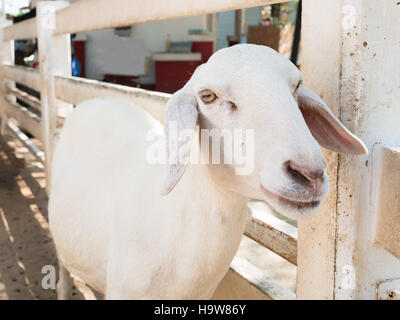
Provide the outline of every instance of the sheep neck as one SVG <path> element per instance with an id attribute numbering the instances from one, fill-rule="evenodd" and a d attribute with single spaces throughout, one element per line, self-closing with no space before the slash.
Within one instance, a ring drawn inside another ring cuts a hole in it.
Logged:
<path id="1" fill-rule="evenodd" d="M 185 175 L 189 183 L 184 187 L 192 191 L 188 194 L 195 195 L 190 198 L 191 204 L 195 206 L 197 205 L 204 208 L 207 214 L 211 214 L 211 216 L 220 215 L 223 221 L 227 219 L 236 219 L 241 218 L 245 215 L 247 206 L 247 198 L 235 192 L 231 191 L 221 179 L 216 178 L 208 165 L 192 165 L 188 164 Z"/>

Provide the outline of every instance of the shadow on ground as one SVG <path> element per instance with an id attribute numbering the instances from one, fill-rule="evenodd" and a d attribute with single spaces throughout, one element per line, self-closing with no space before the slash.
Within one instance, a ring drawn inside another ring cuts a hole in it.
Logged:
<path id="1" fill-rule="evenodd" d="M 48 265 L 54 266 L 58 270 L 57 262 L 54 245 L 52 241 L 48 226 L 47 213 L 47 197 L 45 193 L 45 184 L 43 167 L 41 163 L 36 161 L 24 146 L 9 136 L 0 137 L 0 300 L 9 299 L 56 299 L 56 290 L 42 288 L 42 280 L 45 275 L 42 271 L 43 266 Z M 87 299 L 94 298 L 93 293 L 76 280 L 73 292 L 73 299 Z"/>

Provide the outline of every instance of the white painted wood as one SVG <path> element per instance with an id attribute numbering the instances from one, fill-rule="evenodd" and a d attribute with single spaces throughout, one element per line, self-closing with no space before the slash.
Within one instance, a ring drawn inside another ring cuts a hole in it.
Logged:
<path id="1" fill-rule="evenodd" d="M 4 27 L 10 26 L 11 22 L 6 20 L 4 14 L 0 18 L 0 65 L 6 64 L 10 65 L 14 64 L 14 41 L 6 40 L 5 39 L 4 31 Z M 7 120 L 8 122 L 6 113 L 7 103 L 4 99 L 6 94 L 6 90 L 7 86 L 11 87 L 15 87 L 15 82 L 7 80 L 4 76 L 1 76 L 0 81 L 0 119 L 1 117 L 0 132 L 1 134 L 5 134 Z"/>
<path id="2" fill-rule="evenodd" d="M 42 133 L 41 129 L 40 118 L 35 114 L 30 111 L 26 108 L 13 101 L 12 96 L 10 100 L 9 96 L 4 106 L 5 109 L 4 112 L 6 114 L 6 118 L 13 118 L 17 120 L 19 126 L 30 132 L 33 136 L 42 141 Z"/>
<path id="3" fill-rule="evenodd" d="M 222 280 L 218 285 L 211 299 L 214 300 L 272 300 L 269 296 L 252 284 L 246 279 L 236 272 L 230 267 L 228 271 Z"/>
<path id="4" fill-rule="evenodd" d="M 0 76 L 17 82 L 27 86 L 37 91 L 40 91 L 40 75 L 38 70 L 32 68 L 20 66 L 10 65 L 10 63 L 1 65 L 0 70 Z"/>
<path id="5" fill-rule="evenodd" d="M 139 23 L 184 17 L 245 8 L 275 3 L 284 2 L 285 0 L 207 0 L 200 1 L 194 0 L 166 0 L 162 1 L 154 0 L 114 0 L 112 7 L 109 0 L 87 0 L 85 1 L 78 1 L 67 8 L 57 13 L 56 26 L 56 34 L 62 34 L 88 31 L 92 30 L 125 26 Z M 96 14 L 88 14 L 93 12 L 93 8 L 96 8 Z"/>
<path id="6" fill-rule="evenodd" d="M 399 1 L 357 0 L 328 0 L 323 2 L 316 0 L 304 0 L 303 5 L 302 56 L 302 66 L 305 82 L 326 100 L 335 113 L 340 115 L 342 122 L 365 142 L 371 152 L 374 145 L 381 143 L 397 147 L 400 140 L 400 127 L 398 123 L 400 112 L 400 93 L 398 88 L 400 81 L 400 29 L 393 27 L 399 23 L 400 9 Z M 331 184 L 331 193 L 323 208 L 316 217 L 299 224 L 298 255 L 298 298 L 349 299 L 376 299 L 376 284 L 383 279 L 400 277 L 400 261 L 374 242 L 379 194 L 382 190 L 377 185 L 379 181 L 374 172 L 379 171 L 382 163 L 374 162 L 372 154 L 364 156 L 339 155 L 338 166 L 335 160 L 337 155 L 327 155 Z"/>
<path id="7" fill-rule="evenodd" d="M 55 76 L 55 90 L 57 98 L 76 105 L 88 99 L 113 97 L 128 100 L 132 103 L 141 107 L 147 111 L 154 117 L 162 123 L 164 119 L 165 105 L 168 99 L 172 95 L 164 93 L 151 91 L 103 82 L 75 77 Z"/>
<path id="8" fill-rule="evenodd" d="M 399 24 L 400 6 L 397 1 L 383 1 L 373 0 L 359 1 L 343 1 L 343 15 L 352 17 L 352 23 L 342 23 L 342 62 L 341 97 L 340 101 L 342 121 L 364 141 L 371 151 L 373 146 L 379 143 L 395 147 L 400 145 L 400 128 L 398 120 L 400 115 L 400 93 L 399 89 L 400 79 L 400 28 L 393 27 Z M 374 244 L 377 212 L 374 207 L 381 191 L 376 187 L 380 179 L 373 179 L 373 172 L 378 164 L 372 163 L 373 152 L 368 156 L 358 157 L 340 156 L 338 197 L 336 277 L 335 294 L 336 299 L 376 299 L 376 283 L 383 279 L 400 277 L 400 261 L 382 248 Z M 354 283 L 347 285 L 348 275 L 342 271 L 350 268 L 354 269 Z"/>
<path id="9" fill-rule="evenodd" d="M 377 199 L 375 208 L 377 215 L 374 241 L 392 255 L 400 260 L 400 201 L 399 192 L 392 192 L 400 189 L 400 142 L 398 147 L 393 147 L 380 145 L 376 145 L 373 151 L 373 167 L 377 169 L 377 174 L 373 177 L 379 199 Z"/>
<path id="10" fill-rule="evenodd" d="M 39 99 L 31 95 L 26 92 L 16 88 L 7 86 L 6 89 L 6 93 L 13 95 L 20 100 L 38 111 L 41 111 L 41 103 Z"/>
<path id="11" fill-rule="evenodd" d="M 37 33 L 36 18 L 33 18 L 26 20 L 9 26 L 4 29 L 4 40 L 7 41 L 14 40 L 33 39 L 37 37 Z"/>
<path id="12" fill-rule="evenodd" d="M 16 125 L 9 121 L 7 123 L 8 128 L 16 137 L 18 139 L 22 142 L 35 157 L 35 158 L 43 164 L 45 163 L 45 157 L 44 152 L 37 147 L 28 136 L 25 135 Z"/>
<path id="13" fill-rule="evenodd" d="M 55 15 L 57 10 L 67 7 L 70 4 L 66 1 L 40 1 L 37 6 L 37 24 L 38 44 L 40 75 L 40 87 L 42 110 L 41 114 L 42 120 L 42 133 L 46 158 L 46 190 L 48 194 L 50 189 L 51 173 L 51 166 L 52 158 L 57 136 L 57 108 L 63 108 L 63 103 L 56 99 L 54 81 L 54 75 L 71 76 L 71 56 L 70 35 L 53 36 L 55 25 Z"/>
<path id="14" fill-rule="evenodd" d="M 298 223 L 298 250 L 297 263 L 298 267 L 297 282 L 297 299 L 334 299 L 335 226 L 336 208 L 336 186 L 337 164 L 337 154 L 324 150 L 324 155 L 327 162 L 327 167 L 330 183 L 330 192 L 319 212 L 311 218 Z M 340 1 L 332 0 L 325 1 L 311 0 L 303 0 L 303 7 L 301 43 L 302 49 L 301 66 L 305 84 L 312 89 L 323 98 L 335 114 L 339 114 L 339 92 L 340 58 L 338 44 L 340 40 L 340 20 L 341 12 Z"/>
<path id="15" fill-rule="evenodd" d="M 274 300 L 292 300 L 296 299 L 296 295 L 290 290 L 284 287 L 277 282 L 273 279 L 269 277 L 261 270 L 246 260 L 235 255 L 231 265 L 231 269 L 238 274 L 252 285 L 263 292 L 267 296 Z"/>
<path id="16" fill-rule="evenodd" d="M 252 215 L 251 219 L 247 222 L 245 230 L 245 235 L 282 257 L 295 265 L 297 264 L 297 229 L 280 219 L 268 214 L 262 210 L 254 208 L 250 206 L 250 208 Z"/>

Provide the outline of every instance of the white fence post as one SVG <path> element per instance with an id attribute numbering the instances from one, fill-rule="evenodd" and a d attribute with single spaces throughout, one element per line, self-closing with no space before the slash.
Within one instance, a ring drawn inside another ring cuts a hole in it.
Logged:
<path id="1" fill-rule="evenodd" d="M 327 162 L 327 167 L 330 183 L 330 192 L 320 211 L 310 219 L 298 222 L 298 250 L 297 299 L 334 299 L 335 250 L 336 222 L 336 200 L 337 154 L 325 151 L 324 156 Z M 340 45 L 340 15 L 341 1 L 333 0 L 324 1 L 312 0 L 303 0 L 301 40 L 302 41 L 301 66 L 305 84 L 311 88 L 325 100 L 335 114 L 339 115 L 339 109 Z"/>
<path id="2" fill-rule="evenodd" d="M 400 150 L 400 60 L 400 28 L 396 27 L 400 22 L 400 3 L 396 1 L 362 0 L 303 0 L 302 67 L 305 82 L 323 98 L 346 126 L 366 143 L 370 154 L 365 156 L 337 155 L 326 152 L 331 184 L 331 193 L 323 209 L 314 218 L 300 223 L 298 239 L 298 276 L 297 295 L 299 299 L 315 298 L 320 299 L 361 299 L 392 298 L 390 292 L 400 292 L 400 258 L 386 250 L 390 247 L 377 243 L 378 216 L 392 217 L 393 223 L 383 229 L 394 241 L 399 238 L 400 219 L 395 209 L 399 207 L 400 174 L 397 169 L 395 150 Z M 386 156 L 379 156 L 383 145 L 392 147 L 386 149 Z M 392 179 L 381 179 L 381 171 Z M 378 201 L 391 201 L 384 205 Z M 394 208 L 392 213 L 388 212 L 390 208 Z"/>
<path id="3" fill-rule="evenodd" d="M 53 34 L 56 24 L 56 11 L 69 5 L 68 1 L 44 1 L 37 4 L 37 23 L 38 45 L 40 74 L 41 96 L 42 132 L 46 161 L 45 167 L 46 171 L 46 190 L 48 194 L 50 190 L 51 172 L 51 166 L 52 158 L 57 136 L 57 110 L 63 106 L 63 102 L 56 99 L 55 92 L 54 75 L 71 76 L 71 61 L 70 34 L 65 35 L 55 36 Z"/>
<path id="4" fill-rule="evenodd" d="M 3 32 L 4 28 L 12 24 L 12 21 L 7 21 L 3 14 L 0 19 L 1 23 L 0 24 L 1 28 L 0 33 L 0 65 L 5 64 L 14 65 L 14 41 L 12 40 L 7 41 L 3 41 Z M 5 133 L 7 121 L 7 116 L 5 112 L 6 108 L 6 103 L 5 99 L 7 94 L 6 91 L 6 86 L 15 86 L 14 82 L 4 79 L 0 79 L 0 104 L 1 128 L 0 132 L 2 135 Z"/>

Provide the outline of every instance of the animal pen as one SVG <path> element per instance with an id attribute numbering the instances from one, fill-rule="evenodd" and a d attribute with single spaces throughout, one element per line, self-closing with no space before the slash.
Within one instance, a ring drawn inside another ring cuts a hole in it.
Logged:
<path id="1" fill-rule="evenodd" d="M 297 266 L 297 295 L 284 288 L 276 287 L 265 279 L 245 261 L 234 259 L 230 272 L 237 274 L 235 279 L 274 299 L 400 299 L 400 36 L 400 3 L 396 0 L 303 0 L 301 45 L 302 51 L 301 68 L 305 83 L 318 93 L 347 127 L 364 140 L 369 149 L 369 154 L 361 157 L 324 152 L 331 184 L 331 190 L 320 211 L 311 218 L 298 223 L 298 237 L 284 233 L 278 224 L 253 217 L 246 227 L 246 235 Z M 122 98 L 144 108 L 158 120 L 163 121 L 165 104 L 170 95 L 161 93 L 95 81 L 71 76 L 71 59 L 70 34 L 160 20 L 205 14 L 283 2 L 270 0 L 146 0 L 116 0 L 111 7 L 108 0 L 85 0 L 70 4 L 65 1 L 44 1 L 37 4 L 37 17 L 12 25 L 3 24 L 0 32 L 1 108 L 1 131 L 10 130 L 45 166 L 47 192 L 50 188 L 51 164 L 53 152 L 64 117 L 75 105 L 92 98 L 107 97 Z M 38 38 L 40 71 L 14 65 L 14 40 Z M 17 89 L 15 83 L 22 84 L 40 92 L 40 100 Z M 29 131 L 45 147 L 42 152 L 19 128 Z M 40 111 L 41 118 L 16 102 L 17 98 Z M 16 118 L 18 126 L 7 119 Z M 96 15 L 87 14 L 95 9 Z"/>

